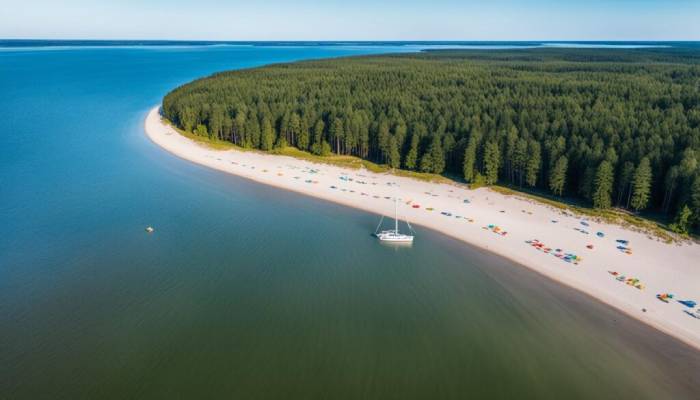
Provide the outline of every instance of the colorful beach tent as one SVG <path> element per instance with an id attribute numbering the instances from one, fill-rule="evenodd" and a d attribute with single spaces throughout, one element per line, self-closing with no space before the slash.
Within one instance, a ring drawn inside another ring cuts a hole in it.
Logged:
<path id="1" fill-rule="evenodd" d="M 694 308 L 697 304 L 695 301 L 689 300 L 679 300 L 678 302 L 690 308 Z"/>

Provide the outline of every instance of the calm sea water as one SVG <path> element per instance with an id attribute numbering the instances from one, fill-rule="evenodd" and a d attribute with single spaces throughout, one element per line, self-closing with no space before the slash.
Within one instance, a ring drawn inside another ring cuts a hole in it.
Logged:
<path id="1" fill-rule="evenodd" d="M 147 110 L 174 86 L 216 71 L 293 60 L 403 50 L 405 46 L 316 46 L 59 48 L 51 51 L 23 49 L 0 52 L 0 399 L 157 398 L 484 398 L 698 398 L 700 355 L 685 346 L 579 294 L 571 292 L 505 260 L 423 230 L 413 248 L 396 249 L 380 245 L 369 236 L 377 220 L 375 216 L 252 183 L 181 161 L 156 147 L 144 137 L 142 125 Z M 146 225 L 157 227 L 154 235 L 143 233 Z"/>

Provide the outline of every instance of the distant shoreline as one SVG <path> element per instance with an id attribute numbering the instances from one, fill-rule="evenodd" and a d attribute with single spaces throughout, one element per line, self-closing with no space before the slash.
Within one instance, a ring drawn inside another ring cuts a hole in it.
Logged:
<path id="1" fill-rule="evenodd" d="M 161 120 L 158 106 L 149 111 L 145 121 L 145 133 L 156 144 L 171 153 L 186 160 L 261 183 L 330 201 L 376 214 L 393 215 L 393 198 L 396 188 L 388 182 L 398 184 L 402 212 L 413 224 L 424 226 L 472 245 L 488 250 L 589 295 L 700 350 L 700 321 L 684 313 L 684 307 L 673 300 L 668 305 L 656 299 L 655 294 L 673 293 L 680 299 L 698 299 L 700 295 L 700 269 L 694 267 L 700 257 L 700 246 L 691 244 L 681 246 L 667 244 L 617 226 L 589 221 L 583 226 L 581 219 L 539 203 L 497 193 L 485 188 L 472 190 L 451 185 L 425 182 L 407 178 L 318 164 L 285 156 L 230 150 L 223 151 L 207 148 L 181 135 Z M 525 242 L 537 239 L 547 247 L 563 249 L 561 253 L 575 254 L 583 259 L 577 266 L 538 249 Z M 616 271 L 623 275 L 639 279 L 644 286 L 643 291 L 618 281 L 607 271 Z M 615 239 L 627 239 L 634 251 L 631 256 L 618 250 Z M 605 232 L 604 238 L 596 236 L 596 231 Z M 416 240 L 421 240 L 419 230 Z"/>
<path id="2" fill-rule="evenodd" d="M 75 39 L 43 39 L 39 38 L 9 39 L 0 38 L 0 48 L 65 47 L 111 47 L 134 46 L 162 47 L 173 46 L 306 46 L 326 46 L 330 45 L 345 46 L 361 45 L 388 46 L 430 46 L 437 47 L 487 49 L 492 48 L 538 48 L 554 47 L 632 48 L 677 47 L 700 47 L 700 41 L 597 41 L 547 40 L 519 40 L 475 41 L 455 40 L 433 41 L 368 41 L 364 40 L 354 41 L 350 40 L 328 41 L 276 41 L 272 40 L 256 41 L 181 40 L 124 40 L 90 39 L 81 40 Z"/>

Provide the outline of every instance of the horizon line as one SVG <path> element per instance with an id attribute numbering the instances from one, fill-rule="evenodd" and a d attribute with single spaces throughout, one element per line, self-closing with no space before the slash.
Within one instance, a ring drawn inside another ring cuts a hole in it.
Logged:
<path id="1" fill-rule="evenodd" d="M 347 39 L 266 39 L 262 40 L 224 39 L 132 39 L 80 38 L 7 38 L 0 37 L 0 41 L 42 41 L 46 42 L 77 41 L 106 42 L 194 42 L 221 43 L 278 43 L 282 42 L 291 43 L 308 43 L 312 42 L 319 43 L 523 43 L 536 42 L 540 43 L 544 42 L 565 43 L 626 43 L 637 42 L 642 43 L 667 42 L 700 43 L 700 39 L 612 39 L 608 40 L 602 39 L 374 39 L 370 40 L 364 39 L 359 40 Z"/>

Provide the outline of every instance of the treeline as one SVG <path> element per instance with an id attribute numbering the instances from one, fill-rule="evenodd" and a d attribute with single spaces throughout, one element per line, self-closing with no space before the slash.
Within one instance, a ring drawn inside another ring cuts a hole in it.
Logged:
<path id="1" fill-rule="evenodd" d="M 397 168 L 463 176 L 467 182 L 493 184 L 498 182 L 548 191 L 558 196 L 576 196 L 599 208 L 618 207 L 662 212 L 676 219 L 673 228 L 681 232 L 700 225 L 700 54 L 694 50 L 673 49 L 661 50 L 540 49 L 509 51 L 449 51 L 402 55 L 360 57 L 276 65 L 261 68 L 221 73 L 180 87 L 164 97 L 163 114 L 182 129 L 246 147 L 266 150 L 289 145 L 321 155 L 333 153 L 353 155 Z"/>

